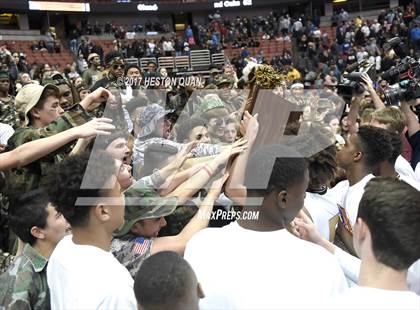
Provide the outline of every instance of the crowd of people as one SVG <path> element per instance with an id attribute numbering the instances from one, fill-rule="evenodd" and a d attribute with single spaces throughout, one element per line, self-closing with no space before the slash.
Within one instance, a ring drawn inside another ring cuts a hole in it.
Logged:
<path id="1" fill-rule="evenodd" d="M 137 64 L 127 63 L 126 56 L 118 49 L 105 54 L 84 41 L 78 61 L 61 72 L 47 64 L 32 68 L 19 68 L 19 52 L 1 48 L 0 87 L 0 250 L 0 308 L 17 309 L 418 309 L 420 302 L 420 134 L 419 109 L 420 101 L 415 92 L 389 98 L 392 83 L 384 78 L 384 72 L 402 63 L 394 50 L 384 44 L 397 35 L 409 48 L 408 55 L 418 60 L 416 13 L 412 5 L 378 17 L 377 21 L 337 19 L 337 36 L 334 41 L 318 32 L 316 22 L 302 17 L 286 25 L 287 15 L 272 14 L 262 21 L 240 19 L 226 26 L 217 12 L 211 16 L 212 35 L 225 39 L 218 26 L 231 27 L 250 39 L 256 31 L 272 36 L 290 37 L 294 47 L 269 62 L 245 52 L 224 64 L 222 71 L 212 67 L 208 76 L 195 76 L 203 82 L 191 85 L 171 76 L 171 72 L 150 60 L 144 72 Z M 350 97 L 343 95 L 343 76 L 353 68 L 364 68 L 365 64 L 372 70 L 359 72 Z M 185 33 L 187 43 L 202 42 L 193 24 Z M 418 77 L 411 71 L 408 79 L 418 87 Z M 412 11 L 413 18 L 407 20 L 406 11 Z M 155 83 L 164 79 L 171 83 Z"/>

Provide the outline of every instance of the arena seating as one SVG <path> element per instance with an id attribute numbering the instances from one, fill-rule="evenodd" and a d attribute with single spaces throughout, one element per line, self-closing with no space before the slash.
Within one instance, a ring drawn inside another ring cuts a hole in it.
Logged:
<path id="1" fill-rule="evenodd" d="M 40 64 L 43 63 L 48 63 L 52 65 L 58 64 L 61 69 L 64 69 L 65 65 L 73 63 L 74 56 L 62 45 L 60 45 L 61 53 L 49 53 L 46 51 L 40 51 L 38 50 L 32 51 L 30 46 L 38 42 L 30 41 L 6 41 L 0 45 L 6 45 L 11 52 L 18 51 L 22 53 L 26 54 L 27 63 L 31 64 L 36 62 Z"/>

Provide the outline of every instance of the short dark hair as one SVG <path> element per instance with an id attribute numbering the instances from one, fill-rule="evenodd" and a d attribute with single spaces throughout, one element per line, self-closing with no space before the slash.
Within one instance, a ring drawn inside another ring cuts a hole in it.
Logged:
<path id="1" fill-rule="evenodd" d="M 80 197 L 90 198 L 103 197 L 106 193 L 103 187 L 112 175 L 116 174 L 115 161 L 110 155 L 103 151 L 96 151 L 98 152 L 86 153 L 80 155 L 70 156 L 54 166 L 45 179 L 45 187 L 51 202 L 56 208 L 62 214 L 72 227 L 81 227 L 86 225 L 88 221 L 91 208 L 95 206 L 76 205 L 76 200 Z M 82 183 L 87 185 L 82 188 Z"/>
<path id="2" fill-rule="evenodd" d="M 140 67 L 136 64 L 128 64 L 130 65 L 126 66 L 125 71 L 125 75 L 127 75 L 128 70 L 132 68 L 135 68 L 139 70 L 140 73 L 141 71 Z"/>
<path id="3" fill-rule="evenodd" d="M 256 196 L 265 196 L 275 190 L 279 191 L 288 189 L 291 186 L 304 181 L 305 173 L 307 166 L 305 159 L 294 149 L 281 145 L 270 145 L 260 149 L 253 154 L 247 164 L 246 172 L 245 185 L 249 193 Z"/>
<path id="4" fill-rule="evenodd" d="M 207 121 L 200 117 L 193 117 L 191 118 L 186 118 L 179 121 L 178 124 L 176 131 L 177 136 L 177 140 L 178 142 L 182 142 L 187 139 L 192 129 L 199 126 L 206 126 Z"/>
<path id="5" fill-rule="evenodd" d="M 389 137 L 390 137 L 390 141 L 392 148 L 391 157 L 387 160 L 394 166 L 397 159 L 399 155 L 400 157 L 402 150 L 402 141 L 400 135 L 396 132 L 388 131 Z"/>
<path id="6" fill-rule="evenodd" d="M 359 139 L 359 144 L 364 156 L 366 164 L 371 167 L 390 158 L 392 153 L 392 148 L 389 134 L 387 132 L 385 129 L 371 126 L 361 126 L 357 134 Z"/>
<path id="7" fill-rule="evenodd" d="M 35 226 L 41 228 L 46 228 L 48 215 L 47 209 L 49 202 L 49 198 L 45 191 L 41 189 L 37 189 L 24 194 L 20 197 L 11 201 L 11 206 L 9 214 L 9 224 L 11 229 L 22 241 L 31 245 L 34 245 L 37 239 L 31 232 L 31 228 Z"/>
<path id="8" fill-rule="evenodd" d="M 416 261 L 420 255 L 420 192 L 406 183 L 395 178 L 375 178 L 367 183 L 365 190 L 359 205 L 358 215 L 367 225 L 370 231 L 372 242 L 372 248 L 376 259 L 383 264 L 397 270 L 402 270 L 406 269 Z"/>
<path id="9" fill-rule="evenodd" d="M 337 170 L 336 153 L 336 149 L 335 145 L 330 145 L 321 151 L 312 156 L 308 160 L 308 165 L 310 181 L 310 186 L 314 187 L 318 187 L 322 185 L 328 185 L 334 178 L 336 174 Z"/>
<path id="10" fill-rule="evenodd" d="M 134 286 L 134 292 L 137 300 L 140 305 L 145 308 L 152 307 L 156 305 L 168 305 L 169 308 L 183 300 L 194 288 L 192 287 L 195 276 L 193 269 L 186 260 L 174 252 L 167 251 L 163 251 L 151 256 L 144 261 L 140 267 L 135 277 Z"/>

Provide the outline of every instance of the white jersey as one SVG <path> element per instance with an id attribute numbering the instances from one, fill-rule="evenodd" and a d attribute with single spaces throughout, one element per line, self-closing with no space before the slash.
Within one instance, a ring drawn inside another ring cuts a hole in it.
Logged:
<path id="1" fill-rule="evenodd" d="M 334 231 L 330 229 L 335 230 L 335 224 L 339 214 L 338 208 L 333 195 L 330 190 L 326 190 L 328 191 L 322 195 L 314 193 L 307 192 L 304 203 L 305 208 L 310 215 L 315 225 L 322 236 L 326 239 L 332 241 L 330 236 L 334 235 Z"/>
<path id="2" fill-rule="evenodd" d="M 347 288 L 347 284 L 343 273 L 334 256 L 324 249 L 316 245 L 297 238 L 286 230 L 262 232 L 244 229 L 235 222 L 221 228 L 208 228 L 199 232 L 188 242 L 185 253 L 185 257 L 194 269 L 206 297 L 200 301 L 200 309 L 268 309 L 313 308 L 314 304 L 321 303 Z"/>
<path id="3" fill-rule="evenodd" d="M 136 302 L 133 290 L 133 280 L 128 271 L 124 266 L 120 264 L 112 254 L 94 246 L 75 244 L 72 239 L 72 234 L 63 238 L 58 244 L 54 250 L 49 260 L 47 268 L 47 280 L 50 292 L 51 309 L 101 309 L 105 310 L 112 309 L 136 309 L 137 302 Z"/>

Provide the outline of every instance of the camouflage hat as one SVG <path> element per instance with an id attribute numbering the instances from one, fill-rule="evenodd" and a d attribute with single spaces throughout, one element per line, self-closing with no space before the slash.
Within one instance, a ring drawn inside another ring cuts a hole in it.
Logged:
<path id="1" fill-rule="evenodd" d="M 58 86 L 61 85 L 69 85 L 69 83 L 61 74 L 57 73 L 50 76 L 48 76 L 42 80 L 42 85 L 45 85 L 50 84 Z"/>
<path id="2" fill-rule="evenodd" d="M 200 106 L 200 112 L 203 113 L 216 108 L 226 108 L 225 104 L 223 102 L 219 97 L 217 94 L 207 94 L 203 99 Z"/>
<path id="3" fill-rule="evenodd" d="M 225 84 L 233 85 L 234 83 L 234 81 L 229 77 L 225 75 L 222 75 L 220 79 L 219 78 L 216 84 L 218 87 Z"/>
<path id="4" fill-rule="evenodd" d="M 89 88 L 87 84 L 84 81 L 82 82 L 76 87 L 76 91 L 79 93 L 84 90 L 89 90 Z"/>
<path id="5" fill-rule="evenodd" d="M 215 74 L 221 72 L 216 68 L 211 68 L 209 71 L 210 74 Z"/>
<path id="6" fill-rule="evenodd" d="M 165 110 L 163 107 L 156 103 L 155 103 L 146 107 L 140 115 L 139 120 L 139 124 L 141 128 L 139 135 L 139 137 L 143 137 L 148 135 L 150 134 L 155 130 L 157 121 L 161 118 L 168 114 L 173 112 L 173 110 Z"/>
<path id="7" fill-rule="evenodd" d="M 22 125 L 27 126 L 29 123 L 28 112 L 37 104 L 41 97 L 43 93 L 46 89 L 50 89 L 54 91 L 58 99 L 60 91 L 57 86 L 51 84 L 47 84 L 43 86 L 36 84 L 27 84 L 19 91 L 15 99 L 15 105 L 18 112 L 24 114 L 25 119 Z"/>
<path id="8" fill-rule="evenodd" d="M 121 236 L 128 233 L 133 225 L 140 220 L 159 218 L 169 215 L 176 209 L 178 201 L 176 197 L 170 197 L 168 198 L 160 197 L 156 191 L 143 185 L 145 184 L 139 182 L 133 185 L 124 192 L 125 202 L 125 219 L 124 223 L 116 233 L 117 236 Z"/>
<path id="9" fill-rule="evenodd" d="M 321 109 L 334 109 L 334 103 L 330 100 L 326 98 L 320 98 L 318 102 L 318 108 Z"/>
<path id="10" fill-rule="evenodd" d="M 10 79 L 10 75 L 8 71 L 2 70 L 0 72 L 0 79 Z"/>

